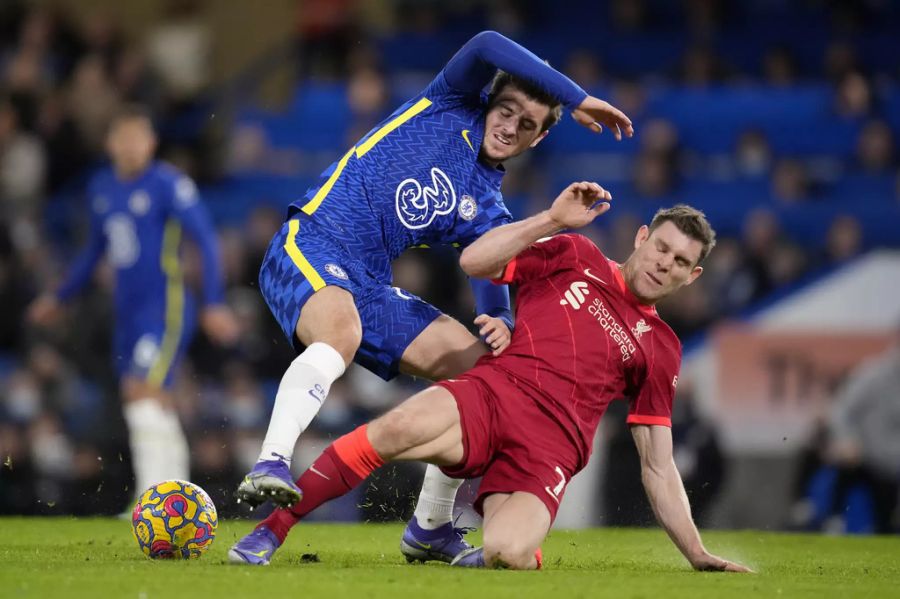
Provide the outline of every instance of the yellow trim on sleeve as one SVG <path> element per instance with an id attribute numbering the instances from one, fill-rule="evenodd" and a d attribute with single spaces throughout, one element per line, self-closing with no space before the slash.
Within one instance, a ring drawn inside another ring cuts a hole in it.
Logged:
<path id="1" fill-rule="evenodd" d="M 300 209 L 305 213 L 311 215 L 317 210 L 319 206 L 331 190 L 351 157 L 356 149 L 355 147 L 349 150 L 339 161 L 334 171 L 327 181 L 322 186 L 311 200 Z"/>
<path id="2" fill-rule="evenodd" d="M 387 135 L 431 105 L 431 100 L 423 98 L 375 132 L 360 146 L 351 148 L 339 161 L 334 171 L 328 179 L 309 202 L 302 206 L 301 210 L 308 215 L 312 215 L 319 207 L 333 187 L 350 159 L 354 154 L 358 158 L 362 157 Z"/>
<path id="3" fill-rule="evenodd" d="M 166 224 L 163 238 L 161 258 L 161 267 L 167 278 L 166 293 L 165 329 L 158 358 L 151 367 L 146 378 L 147 383 L 155 387 L 162 387 L 172 365 L 182 335 L 184 304 L 184 287 L 179 254 L 181 235 L 181 226 L 176 220 L 170 219 Z"/>
<path id="4" fill-rule="evenodd" d="M 296 243 L 296 236 L 299 231 L 299 222 L 296 218 L 289 222 L 289 232 L 284 247 L 289 256 L 304 276 L 311 284 L 314 292 L 326 286 L 325 282 L 303 255 Z"/>
<path id="5" fill-rule="evenodd" d="M 423 98 L 378 130 L 361 145 L 356 150 L 356 155 L 359 159 L 375 146 L 380 140 L 406 122 L 429 107 L 433 103 L 427 98 Z"/>

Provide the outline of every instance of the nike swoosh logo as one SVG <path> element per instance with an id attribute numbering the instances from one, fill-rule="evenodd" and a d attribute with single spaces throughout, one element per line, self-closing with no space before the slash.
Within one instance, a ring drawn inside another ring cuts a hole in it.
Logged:
<path id="1" fill-rule="evenodd" d="M 259 558 L 264 558 L 268 552 L 268 548 L 257 552 L 253 552 L 247 551 L 248 554 Z"/>
<path id="2" fill-rule="evenodd" d="M 475 150 L 469 138 L 469 136 L 470 130 L 466 129 L 462 130 L 462 136 L 470 148 L 474 152 Z"/>
<path id="3" fill-rule="evenodd" d="M 309 466 L 309 470 L 323 478 L 327 480 L 332 480 L 328 476 L 324 474 L 317 470 L 314 466 Z"/>
<path id="4" fill-rule="evenodd" d="M 411 300 L 414 299 L 410 296 L 404 293 L 400 288 L 394 287 L 393 288 L 394 290 L 397 295 L 401 298 L 407 300 Z"/>
<path id="5" fill-rule="evenodd" d="M 590 273 L 590 269 L 584 269 L 584 271 L 585 275 L 605 285 L 609 284 L 605 281 L 594 275 Z"/>
<path id="6" fill-rule="evenodd" d="M 423 543 L 417 540 L 416 539 L 416 544 L 421 547 L 421 548 L 430 550 L 432 547 L 432 545 L 427 543 Z"/>

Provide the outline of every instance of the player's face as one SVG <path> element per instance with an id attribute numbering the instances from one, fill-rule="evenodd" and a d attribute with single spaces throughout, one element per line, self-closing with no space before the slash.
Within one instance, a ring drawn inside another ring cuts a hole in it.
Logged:
<path id="1" fill-rule="evenodd" d="M 671 221 L 665 221 L 651 233 L 646 225 L 640 228 L 635 239 L 635 250 L 623 265 L 623 274 L 629 288 L 643 303 L 654 304 L 683 286 L 692 282 L 702 273 L 702 267 L 697 266 L 703 247 L 702 243 L 686 235 Z"/>
<path id="2" fill-rule="evenodd" d="M 542 126 L 550 112 L 550 107 L 534 100 L 512 85 L 507 85 L 498 95 L 486 115 L 485 124 L 485 133 L 481 149 L 481 157 L 494 166 L 510 158 L 516 156 L 540 142 L 546 135 L 548 131 L 542 131 Z"/>
<path id="3" fill-rule="evenodd" d="M 124 118 L 113 125 L 108 135 L 106 147 L 117 171 L 127 176 L 138 174 L 144 170 L 152 158 L 156 148 L 156 136 L 149 121 L 145 118 L 137 117 L 133 118 Z"/>

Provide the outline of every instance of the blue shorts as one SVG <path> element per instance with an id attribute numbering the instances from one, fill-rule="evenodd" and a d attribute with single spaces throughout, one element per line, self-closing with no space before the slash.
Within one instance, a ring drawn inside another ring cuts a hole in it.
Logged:
<path id="1" fill-rule="evenodd" d="M 410 344 L 441 312 L 418 297 L 390 285 L 390 280 L 370 273 L 364 263 L 322 232 L 318 225 L 299 215 L 287 221 L 271 242 L 261 267 L 259 282 L 261 291 L 273 315 L 298 352 L 304 348 L 294 334 L 302 307 L 315 292 L 327 285 L 338 286 L 352 293 L 362 326 L 362 341 L 353 361 L 388 381 L 398 374 L 402 354 Z"/>
<path id="2" fill-rule="evenodd" d="M 190 344 L 196 326 L 193 302 L 190 296 L 182 294 L 176 301 L 182 303 L 173 307 L 167 306 L 165 302 L 153 303 L 134 308 L 127 313 L 117 315 L 113 344 L 113 356 L 117 375 L 142 379 L 153 386 L 166 389 L 171 387 L 175 370 Z"/>

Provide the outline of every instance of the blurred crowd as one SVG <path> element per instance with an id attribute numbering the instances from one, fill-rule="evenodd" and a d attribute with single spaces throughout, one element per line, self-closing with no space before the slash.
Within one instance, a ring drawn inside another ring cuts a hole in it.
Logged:
<path id="1" fill-rule="evenodd" d="M 312 178 L 354 141 L 436 73 L 447 52 L 436 63 L 416 64 L 416 52 L 402 53 L 403 43 L 421 44 L 443 31 L 456 47 L 475 32 L 490 27 L 519 40 L 550 35 L 540 27 L 548 13 L 567 10 L 536 1 L 390 2 L 307 0 L 298 3 L 296 36 L 291 57 L 298 90 L 339 81 L 353 120 L 327 140 L 338 149 L 307 151 L 271 142 L 247 125 L 212 132 L 202 114 L 223 99 L 210 94 L 209 62 L 214 40 L 200 1 L 163 1 L 160 16 L 137 40 L 127 35 L 112 16 L 98 12 L 76 16 L 47 3 L 5 0 L 0 7 L 0 513 L 119 513 L 132 495 L 128 449 L 110 356 L 110 271 L 100 270 L 92 289 L 71 306 L 64 325 L 49 331 L 25 327 L 23 313 L 30 300 L 58 282 L 85 233 L 83 186 L 90 171 L 104 160 L 102 142 L 108 119 L 123 102 L 138 102 L 151 108 L 161 136 L 160 155 L 196 177 L 217 221 L 229 302 L 242 321 L 239 346 L 223 350 L 198 333 L 175 388 L 179 409 L 191 443 L 193 480 L 208 490 L 225 515 L 238 513 L 228 495 L 242 473 L 255 462 L 279 378 L 294 355 L 257 291 L 258 264 L 283 218 L 284 198 L 265 195 L 244 196 L 237 212 L 217 190 L 248 173 L 285 176 L 300 170 Z M 603 2 L 604 27 L 620 36 L 678 32 L 687 40 L 683 54 L 658 68 L 632 63 L 626 67 L 580 47 L 558 31 L 552 36 L 570 49 L 557 66 L 586 88 L 609 90 L 609 100 L 639 118 L 649 89 L 660 83 L 688 89 L 756 83 L 783 89 L 811 81 L 830 88 L 835 116 L 860 124 L 845 156 L 779 156 L 762 130 L 745 131 L 728 153 L 700 154 L 682 141 L 678 127 L 662 117 L 641 120 L 626 156 L 609 151 L 579 178 L 598 178 L 624 207 L 634 200 L 641 210 L 613 210 L 602 225 L 587 231 L 612 259 L 623 260 L 630 252 L 633 232 L 650 209 L 675 201 L 697 173 L 714 173 L 728 180 L 747 180 L 764 190 L 760 208 L 745 207 L 739 221 L 725 225 L 702 278 L 659 308 L 682 339 L 688 339 L 815 274 L 843 264 L 876 245 L 853 210 L 830 218 L 823 237 L 796 232 L 776 207 L 807 205 L 812 207 L 840 172 L 891 180 L 883 201 L 900 204 L 896 127 L 880 112 L 879 89 L 900 83 L 898 68 L 872 68 L 849 40 L 882 22 L 898 23 L 889 2 L 803 2 L 832 32 L 815 67 L 785 46 L 764 47 L 748 61 L 733 65 L 709 43 L 727 28 L 739 28 L 741 16 L 730 2 L 705 0 L 665 3 L 636 0 Z M 422 381 L 383 382 L 356 367 L 338 383 L 298 449 L 300 463 L 307 463 L 330 435 L 344 432 L 410 394 Z M 395 263 L 395 282 L 467 324 L 475 317 L 472 298 L 452 250 L 410 251 Z M 510 166 L 503 190 L 512 213 L 521 217 L 541 208 L 559 191 L 552 146 Z M 685 404 L 679 446 L 704 458 L 694 480 L 699 501 L 706 501 L 722 471 L 713 433 Z M 413 466 L 364 491 L 374 497 L 390 486 L 392 501 L 354 499 L 369 508 L 367 519 L 401 515 L 410 507 L 398 499 L 417 486 Z M 186 247 L 187 275 L 196 282 L 199 273 L 197 252 Z M 752 2 L 761 12 L 786 3 Z M 355 517 L 350 504 L 339 517 Z"/>

